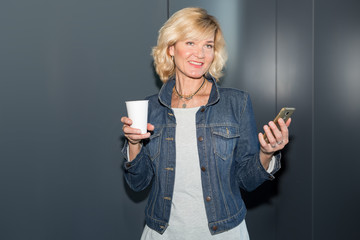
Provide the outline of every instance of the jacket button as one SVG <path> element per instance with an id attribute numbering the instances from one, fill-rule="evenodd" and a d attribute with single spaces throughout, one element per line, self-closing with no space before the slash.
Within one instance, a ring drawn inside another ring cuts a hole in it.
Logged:
<path id="1" fill-rule="evenodd" d="M 212 227 L 213 231 L 215 231 L 219 228 L 215 225 Z"/>
<path id="2" fill-rule="evenodd" d="M 200 142 L 204 140 L 203 137 L 199 137 L 198 139 Z"/>
<path id="3" fill-rule="evenodd" d="M 209 202 L 211 201 L 211 197 L 209 195 L 207 198 L 206 196 L 206 201 Z"/>
<path id="4" fill-rule="evenodd" d="M 131 163 L 126 163 L 126 167 L 128 168 L 131 167 Z"/>
<path id="5" fill-rule="evenodd" d="M 205 110 L 204 106 L 203 109 L 202 107 L 200 111 L 202 112 L 206 111 Z"/>
<path id="6" fill-rule="evenodd" d="M 203 167 L 201 167 L 201 169 L 204 173 L 206 170 L 206 169 L 203 165 Z"/>

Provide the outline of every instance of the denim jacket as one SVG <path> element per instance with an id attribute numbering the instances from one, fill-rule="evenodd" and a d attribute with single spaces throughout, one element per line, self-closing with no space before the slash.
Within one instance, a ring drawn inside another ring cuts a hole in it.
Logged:
<path id="1" fill-rule="evenodd" d="M 248 94 L 239 90 L 228 88 L 219 88 L 214 79 L 210 77 L 207 81 L 211 81 L 213 85 L 208 102 L 205 106 L 201 106 L 196 114 L 196 127 L 197 145 L 200 163 L 202 188 L 209 230 L 213 234 L 217 234 L 233 228 L 242 222 L 246 214 L 246 208 L 241 196 L 240 188 L 249 191 L 254 190 L 265 181 L 274 179 L 273 175 L 280 167 L 280 154 L 275 155 L 275 168 L 270 174 L 263 167 L 259 158 L 259 143 L 257 137 L 257 132 L 250 98 Z M 176 121 L 171 106 L 171 95 L 175 83 L 175 79 L 171 79 L 163 85 L 158 94 L 149 97 L 148 122 L 156 126 L 150 137 L 144 141 L 140 153 L 131 162 L 127 161 L 124 163 L 125 179 L 130 188 L 137 192 L 145 189 L 150 183 L 152 186 L 145 212 L 146 224 L 152 229 L 162 234 L 168 226 L 171 208 L 174 185 L 176 163 L 175 154 L 175 137 Z M 127 159 L 127 140 L 122 151 Z"/>

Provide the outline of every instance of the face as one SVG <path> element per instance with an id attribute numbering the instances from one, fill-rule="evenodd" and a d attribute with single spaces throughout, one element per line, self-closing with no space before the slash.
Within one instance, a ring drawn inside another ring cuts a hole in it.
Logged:
<path id="1" fill-rule="evenodd" d="M 176 77 L 182 79 L 200 79 L 207 72 L 213 61 L 214 57 L 214 35 L 210 37 L 203 40 L 197 40 L 187 39 L 183 41 L 179 41 L 174 45 L 169 47 L 169 52 L 171 56 L 174 56 Z"/>

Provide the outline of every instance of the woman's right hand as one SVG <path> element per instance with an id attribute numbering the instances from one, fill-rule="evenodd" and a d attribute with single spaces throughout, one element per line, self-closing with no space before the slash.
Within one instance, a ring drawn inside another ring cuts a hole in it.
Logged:
<path id="1" fill-rule="evenodd" d="M 132 123 L 132 121 L 130 118 L 126 117 L 122 117 L 121 120 L 122 124 L 123 122 L 123 127 L 122 127 L 124 134 L 124 135 L 128 140 L 131 145 L 136 145 L 140 143 L 142 139 L 146 139 L 150 137 L 150 132 L 144 133 L 146 134 L 141 134 L 141 130 L 139 129 L 134 128 L 130 127 Z M 152 131 L 154 130 L 154 126 L 152 124 L 148 123 L 147 125 L 147 129 L 148 131 Z"/>
<path id="2" fill-rule="evenodd" d="M 123 124 L 122 130 L 123 128 L 124 136 L 128 139 L 129 145 L 129 159 L 127 160 L 131 161 L 135 158 L 140 151 L 141 149 L 141 143 L 140 145 L 141 140 L 149 138 L 151 134 L 148 132 L 144 134 L 141 134 L 141 130 L 139 129 L 134 128 L 130 127 L 132 123 L 131 119 L 127 117 L 123 117 L 122 116 L 121 121 Z M 154 130 L 154 126 L 153 125 L 148 123 L 147 125 L 147 129 L 148 131 L 152 131 Z"/>

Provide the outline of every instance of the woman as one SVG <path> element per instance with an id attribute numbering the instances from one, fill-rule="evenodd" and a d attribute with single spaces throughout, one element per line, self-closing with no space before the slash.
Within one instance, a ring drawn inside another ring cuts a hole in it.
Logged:
<path id="1" fill-rule="evenodd" d="M 256 134 L 256 128 L 250 99 L 247 93 L 234 89 L 217 87 L 217 82 L 226 61 L 225 43 L 218 21 L 201 8 L 185 8 L 175 13 L 159 31 L 158 44 L 153 49 L 153 56 L 157 72 L 164 84 L 158 94 L 149 97 L 148 133 L 141 135 L 139 130 L 130 127 L 132 120 L 126 117 L 122 117 L 124 135 L 127 139 L 123 151 L 127 159 L 124 166 L 126 182 L 133 190 L 140 191 L 152 184 L 151 190 L 146 208 L 146 225 L 141 239 L 249 239 L 245 222 L 246 207 L 241 197 L 240 188 L 251 191 L 267 180 L 274 179 L 273 175 L 280 167 L 280 155 L 275 153 L 282 149 L 288 142 L 288 127 L 290 122 L 279 121 L 280 131 L 272 121 L 263 128 L 268 137 L 269 143 L 264 140 L 263 134 Z"/>

